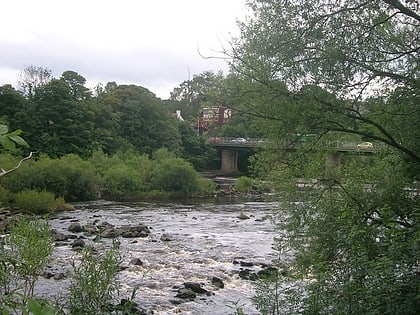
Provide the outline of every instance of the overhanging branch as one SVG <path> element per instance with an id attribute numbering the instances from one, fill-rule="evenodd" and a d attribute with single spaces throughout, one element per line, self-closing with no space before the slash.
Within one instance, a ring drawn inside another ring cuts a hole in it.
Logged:
<path id="1" fill-rule="evenodd" d="M 0 169 L 0 177 L 4 176 L 12 172 L 17 170 L 22 164 L 24 161 L 32 158 L 33 152 L 29 152 L 31 153 L 26 157 L 20 160 L 18 164 L 14 167 L 8 170 Z"/>

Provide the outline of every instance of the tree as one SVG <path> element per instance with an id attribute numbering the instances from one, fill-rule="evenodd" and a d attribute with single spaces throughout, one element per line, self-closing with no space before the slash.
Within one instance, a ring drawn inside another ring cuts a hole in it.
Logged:
<path id="1" fill-rule="evenodd" d="M 81 99 L 83 94 L 77 94 L 65 80 L 59 79 L 53 79 L 38 92 L 32 103 L 31 112 L 32 116 L 31 126 L 28 130 L 28 138 L 34 148 L 46 153 L 51 157 L 60 157 L 66 154 L 71 153 L 77 154 L 83 157 L 89 156 L 96 145 L 93 133 L 94 129 L 94 113 L 91 108 L 90 104 L 87 100 Z"/>
<path id="2" fill-rule="evenodd" d="M 112 136 L 126 139 L 138 152 L 150 154 L 155 150 L 164 147 L 177 153 L 180 149 L 180 136 L 176 124 L 177 122 L 163 106 L 161 102 L 155 95 L 145 88 L 133 85 L 121 85 L 112 88 L 101 96 L 99 101 L 107 106 L 111 107 L 114 118 L 118 120 L 118 127 L 115 126 L 117 133 Z"/>
<path id="3" fill-rule="evenodd" d="M 420 20 L 418 3 L 414 1 L 334 1 L 297 0 L 291 1 L 247 1 L 254 15 L 240 25 L 242 35 L 232 42 L 232 49 L 226 53 L 233 58 L 231 70 L 242 82 L 238 95 L 245 95 L 244 102 L 249 114 L 264 121 L 264 129 L 271 142 L 272 153 L 260 169 L 272 170 L 266 174 L 280 174 L 283 187 L 288 186 L 288 196 L 296 203 L 286 204 L 290 211 L 287 223 L 288 237 L 279 237 L 279 250 L 296 249 L 296 268 L 315 280 L 306 286 L 308 297 L 298 295 L 305 314 L 414 314 L 419 307 L 418 255 L 419 217 L 418 194 L 411 195 L 407 189 L 415 187 L 420 175 L 420 133 L 419 122 L 420 81 L 418 64 L 420 48 L 419 34 Z M 373 157 L 344 157 L 345 162 L 338 176 L 327 177 L 323 169 L 325 156 L 319 149 L 327 139 L 360 141 L 370 139 L 378 150 Z M 297 190 L 295 180 L 297 176 L 309 179 L 318 178 L 318 187 L 304 194 Z M 314 141 L 302 142 L 303 136 L 315 135 Z M 290 153 L 290 145 L 300 144 L 296 153 Z M 280 151 L 272 150 L 278 144 Z"/>
<path id="4" fill-rule="evenodd" d="M 201 74 L 193 76 L 193 79 L 182 82 L 179 87 L 174 88 L 169 100 L 165 103 L 173 113 L 176 109 L 181 110 L 184 118 L 189 121 L 194 121 L 199 115 L 203 107 L 212 107 L 224 104 L 220 97 L 216 94 L 220 89 L 220 85 L 223 80 L 223 74 L 220 72 L 216 74 L 210 71 L 206 71 Z"/>
<path id="5" fill-rule="evenodd" d="M 69 71 L 64 71 L 60 79 L 67 83 L 67 84 L 70 89 L 70 93 L 74 99 L 79 100 L 83 100 L 90 97 L 91 93 L 88 88 L 85 87 L 86 79 L 82 76 L 76 72 L 67 70 Z"/>
<path id="6" fill-rule="evenodd" d="M 40 88 L 47 84 L 53 77 L 52 76 L 51 70 L 38 66 L 31 65 L 26 67 L 20 75 L 20 79 L 18 83 L 21 88 L 23 93 L 29 98 L 32 98 L 36 93 L 38 88 Z"/>

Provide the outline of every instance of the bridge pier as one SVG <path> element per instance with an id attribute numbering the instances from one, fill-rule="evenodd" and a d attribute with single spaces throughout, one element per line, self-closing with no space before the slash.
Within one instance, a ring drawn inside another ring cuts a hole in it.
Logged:
<path id="1" fill-rule="evenodd" d="M 233 173 L 237 173 L 238 171 L 238 150 L 227 149 L 223 149 L 221 152 L 221 172 L 229 174 Z"/>
<path id="2" fill-rule="evenodd" d="M 341 166 L 341 162 L 342 154 L 339 152 L 330 152 L 326 154 L 325 174 L 325 178 L 328 179 L 339 179 L 339 175 Z"/>

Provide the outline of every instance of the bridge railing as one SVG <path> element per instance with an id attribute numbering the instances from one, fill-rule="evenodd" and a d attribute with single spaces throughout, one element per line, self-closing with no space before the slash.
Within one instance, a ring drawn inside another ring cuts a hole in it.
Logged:
<path id="1" fill-rule="evenodd" d="M 226 146 L 233 146 L 253 147 L 274 144 L 268 140 L 257 138 L 246 138 L 224 137 L 212 137 L 208 139 L 213 145 Z M 315 144 L 318 148 L 326 150 L 349 151 L 375 152 L 375 147 L 372 148 L 358 149 L 358 144 L 361 142 L 357 142 L 334 140 L 328 140 L 324 141 L 317 141 Z M 305 143 L 299 142 L 295 143 L 284 141 L 285 142 L 276 144 L 292 149 L 296 149 L 305 145 Z"/>

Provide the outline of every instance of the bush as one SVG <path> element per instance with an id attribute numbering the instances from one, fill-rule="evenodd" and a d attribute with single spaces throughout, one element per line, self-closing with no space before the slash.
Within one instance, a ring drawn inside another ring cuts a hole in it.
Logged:
<path id="1" fill-rule="evenodd" d="M 180 158 L 169 158 L 156 163 L 152 175 L 152 184 L 153 188 L 182 195 L 183 196 L 189 196 L 198 189 L 199 184 L 197 172 L 194 169 L 191 164 Z"/>
<path id="2" fill-rule="evenodd" d="M 0 187 L 0 206 L 8 206 L 10 202 L 12 199 L 12 193 L 7 189 L 1 186 Z"/>
<path id="3" fill-rule="evenodd" d="M 10 235 L 6 238 L 6 242 L 8 250 L 3 253 L 9 262 L 15 262 L 10 264 L 6 264 L 9 270 L 10 280 L 15 280 L 10 284 L 16 284 L 22 293 L 22 301 L 24 305 L 33 296 L 35 284 L 40 274 L 49 261 L 54 245 L 50 226 L 46 221 L 25 217 L 20 217 L 10 228 Z"/>
<path id="4" fill-rule="evenodd" d="M 27 189 L 41 191 L 45 190 L 54 193 L 55 196 L 63 196 L 66 201 L 84 201 L 97 199 L 99 195 L 98 188 L 100 184 L 99 180 L 92 165 L 88 162 L 75 155 L 67 155 L 59 159 L 52 159 L 44 156 L 36 161 L 32 160 L 28 161 L 21 166 L 18 171 L 11 173 L 2 180 L 2 185 L 12 192 L 18 192 Z"/>
<path id="5" fill-rule="evenodd" d="M 201 177 L 200 178 L 199 176 L 198 181 L 197 193 L 205 195 L 211 195 L 215 193 L 216 189 L 216 183 L 213 181 L 209 179 Z"/>
<path id="6" fill-rule="evenodd" d="M 39 192 L 34 190 L 24 190 L 19 192 L 14 195 L 14 199 L 16 207 L 23 212 L 27 212 L 35 214 L 48 213 L 52 212 L 58 209 L 63 209 L 65 206 L 65 200 L 61 197 L 56 198 L 54 194 L 50 192 L 44 191 Z"/>
<path id="7" fill-rule="evenodd" d="M 114 243 L 114 246 L 103 254 L 99 254 L 94 248 L 88 247 L 83 250 L 81 259 L 79 263 L 73 262 L 73 275 L 69 290 L 70 291 L 69 306 L 71 314 L 90 314 L 88 315 L 104 314 L 104 308 L 112 305 L 117 295 L 118 284 L 116 280 L 117 275 L 120 270 L 121 259 L 118 247 Z"/>
<path id="8" fill-rule="evenodd" d="M 238 178 L 235 184 L 235 188 L 237 191 L 244 192 L 248 192 L 252 190 L 253 188 L 253 181 L 251 178 L 244 176 L 242 176 Z"/>
<path id="9" fill-rule="evenodd" d="M 135 169 L 123 164 L 121 164 L 109 169 L 104 175 L 104 181 L 103 194 L 107 199 L 118 200 L 129 198 L 134 198 L 142 192 L 147 190 L 147 184 L 143 180 L 139 172 Z"/>

